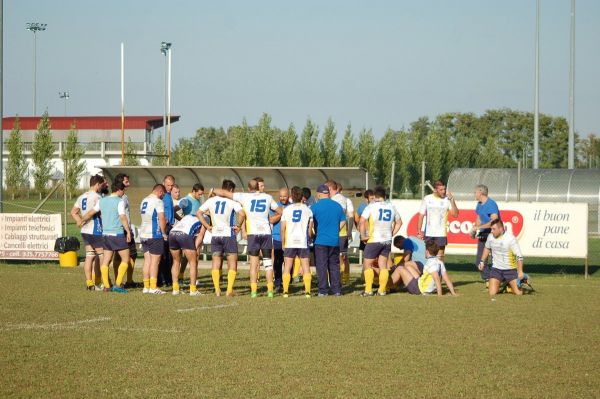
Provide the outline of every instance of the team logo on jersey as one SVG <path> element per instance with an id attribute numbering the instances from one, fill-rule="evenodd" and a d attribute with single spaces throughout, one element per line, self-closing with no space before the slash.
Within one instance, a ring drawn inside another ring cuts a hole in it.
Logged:
<path id="1" fill-rule="evenodd" d="M 474 210 L 470 209 L 459 209 L 459 216 L 455 218 L 449 215 L 448 226 L 448 244 L 477 244 L 477 238 L 471 238 L 470 234 L 473 226 L 473 222 L 477 216 Z M 523 217 L 519 212 L 512 210 L 504 210 L 501 211 L 501 217 L 504 223 L 506 230 L 518 238 L 523 229 Z M 417 230 L 419 213 L 415 213 L 408 224 L 407 231 L 407 235 L 417 235 Z"/>

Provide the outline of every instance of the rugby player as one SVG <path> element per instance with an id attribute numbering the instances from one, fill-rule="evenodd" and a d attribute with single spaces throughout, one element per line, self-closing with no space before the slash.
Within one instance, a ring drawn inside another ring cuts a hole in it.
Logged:
<path id="1" fill-rule="evenodd" d="M 129 266 L 129 246 L 128 242 L 133 238 L 125 212 L 125 206 L 122 197 L 126 186 L 121 182 L 114 181 L 111 187 L 111 195 L 100 199 L 93 208 L 96 213 L 99 212 L 102 220 L 103 236 L 104 247 L 102 264 L 100 268 L 105 291 L 108 291 L 110 286 L 109 271 L 109 265 L 115 252 L 119 253 L 121 260 L 115 280 L 115 284 L 112 288 L 112 292 L 127 293 L 127 290 L 122 286 L 125 275 Z M 93 217 L 92 212 L 89 212 L 84 218 Z"/>
<path id="2" fill-rule="evenodd" d="M 426 247 L 426 262 L 424 266 L 422 274 L 420 274 L 412 268 L 408 268 L 404 266 L 398 266 L 395 271 L 399 275 L 410 294 L 415 295 L 428 295 L 436 292 L 438 296 L 443 296 L 443 291 L 441 281 L 443 278 L 452 296 L 456 295 L 453 284 L 449 277 L 444 265 L 438 257 L 439 247 L 437 243 L 433 240 L 428 240 L 425 245 Z"/>
<path id="3" fill-rule="evenodd" d="M 476 211 L 477 217 L 471 233 L 473 237 L 477 237 L 478 241 L 476 260 L 476 265 L 479 266 L 488 236 L 491 232 L 491 220 L 500 219 L 500 212 L 497 204 L 493 199 L 488 196 L 488 187 L 482 184 L 476 186 L 475 191 L 475 199 L 477 200 Z M 482 280 L 489 286 L 490 267 L 488 263 L 485 263 L 483 268 L 480 272 Z"/>
<path id="4" fill-rule="evenodd" d="M 197 296 L 201 295 L 196 286 L 197 270 L 197 254 L 195 238 L 201 227 L 201 223 L 195 215 L 186 215 L 179 221 L 175 225 L 170 231 L 168 241 L 173 262 L 171 270 L 173 283 L 172 290 L 172 294 L 176 296 L 180 294 L 180 285 L 178 279 L 180 269 L 182 254 L 186 257 L 189 265 L 190 281 L 190 296 Z"/>
<path id="5" fill-rule="evenodd" d="M 214 189 L 214 193 L 219 196 L 231 199 L 238 202 L 242 205 L 246 217 L 245 224 L 245 230 L 242 230 L 242 236 L 247 237 L 248 247 L 248 253 L 250 257 L 250 270 L 251 298 L 257 298 L 257 279 L 259 268 L 259 255 L 262 253 L 264 267 L 266 272 L 268 296 L 271 299 L 274 295 L 273 290 L 274 286 L 273 281 L 272 244 L 271 223 L 280 219 L 282 212 L 281 207 L 278 207 L 272 196 L 260 191 L 258 179 L 251 179 L 248 184 L 249 193 L 233 193 L 229 191 L 221 189 Z M 269 210 L 276 211 L 275 215 L 269 217 Z M 264 182 L 262 186 L 264 190 Z"/>
<path id="6" fill-rule="evenodd" d="M 279 220 L 274 222 L 272 232 L 273 240 L 274 282 L 276 291 L 281 292 L 282 288 L 282 272 L 284 260 L 284 250 L 282 245 L 281 224 Z M 283 209 L 290 204 L 290 194 L 288 188 L 284 187 L 279 190 L 279 200 L 276 204 Z M 271 216 L 273 216 L 273 212 L 271 212 Z"/>
<path id="7" fill-rule="evenodd" d="M 433 239 L 438 245 L 440 250 L 438 256 L 442 262 L 444 261 L 445 247 L 447 244 L 448 222 L 448 212 L 454 217 L 457 217 L 459 213 L 456 203 L 451 193 L 447 192 L 445 184 L 439 180 L 433 184 L 435 191 L 431 194 L 427 195 L 423 198 L 419 212 L 418 223 L 417 237 L 426 241 Z M 423 233 L 423 220 L 426 216 L 426 225 Z"/>
<path id="8" fill-rule="evenodd" d="M 281 218 L 281 235 L 284 254 L 283 289 L 283 296 L 287 298 L 291 279 L 291 272 L 294 261 L 296 257 L 300 258 L 301 265 L 303 272 L 303 279 L 306 297 L 310 298 L 311 294 L 311 283 L 312 277 L 309 264 L 310 252 L 308 245 L 308 238 L 313 229 L 312 211 L 303 203 L 302 199 L 303 193 L 300 187 L 296 186 L 292 188 L 292 199 L 293 203 L 284 209 Z"/>
<path id="9" fill-rule="evenodd" d="M 140 204 L 141 223 L 139 233 L 144 256 L 143 272 L 143 282 L 144 284 L 143 293 L 148 294 L 165 294 L 165 292 L 157 288 L 157 277 L 159 264 L 164 251 L 164 243 L 167 239 L 166 221 L 164 211 L 164 205 L 162 199 L 165 192 L 165 187 L 161 184 L 156 184 L 153 188 L 152 193 L 143 199 Z"/>
<path id="10" fill-rule="evenodd" d="M 226 296 L 231 298 L 234 294 L 234 285 L 237 273 L 238 247 L 236 237 L 244 221 L 245 216 L 241 204 L 231 199 L 219 196 L 213 196 L 200 206 L 197 212 L 197 217 L 200 221 L 205 229 L 211 232 L 212 269 L 211 272 L 216 297 L 221 295 L 220 281 L 221 279 L 221 270 L 223 262 L 223 257 L 226 256 L 228 269 L 227 276 L 227 287 Z M 235 182 L 226 179 L 222 183 L 221 189 L 233 193 L 235 189 Z M 206 211 L 210 212 L 210 216 L 211 224 L 208 223 L 204 216 Z"/>
<path id="11" fill-rule="evenodd" d="M 88 212 L 93 211 L 94 206 L 98 203 L 101 197 L 99 193 L 105 183 L 104 177 L 96 174 L 90 178 L 90 189 L 78 197 L 70 213 L 76 223 L 81 229 L 81 235 L 85 246 L 86 254 L 84 265 L 84 271 L 86 282 L 86 286 L 88 290 L 100 290 L 100 264 L 103 251 L 103 244 L 101 219 L 99 214 L 95 214 L 88 223 L 82 219 Z M 98 280 L 97 282 L 92 276 L 94 273 Z"/>
<path id="12" fill-rule="evenodd" d="M 343 285 L 347 285 L 349 281 L 349 262 L 347 254 L 348 250 L 349 239 L 352 235 L 352 224 L 354 220 L 354 208 L 352 202 L 341 193 L 342 186 L 333 180 L 329 180 L 324 183 L 329 187 L 330 198 L 341 206 L 346 216 L 346 223 L 339 232 L 340 264 L 341 281 Z"/>
<path id="13" fill-rule="evenodd" d="M 203 184 L 197 183 L 192 186 L 192 191 L 178 201 L 177 206 L 179 207 L 179 211 L 182 217 L 189 214 L 196 215 L 201 203 L 201 199 L 204 192 Z M 197 252 L 200 253 L 202 243 L 206 230 L 204 227 L 202 227 L 196 239 L 197 247 Z M 178 278 L 181 284 L 183 280 L 185 271 L 187 264 L 187 257 L 182 259 L 180 272 Z"/>
<path id="14" fill-rule="evenodd" d="M 132 233 L 132 237 L 130 242 L 128 242 L 129 246 L 130 259 L 127 271 L 127 277 L 125 285 L 125 288 L 135 288 L 136 284 L 133 280 L 133 275 L 135 266 L 135 262 L 137 258 L 137 249 L 133 232 L 131 225 L 131 214 L 129 198 L 126 193 L 121 197 L 124 203 L 126 216 Z M 129 176 L 123 173 L 118 173 L 115 177 L 114 181 L 123 181 L 126 191 L 130 184 Z M 119 255 L 115 252 L 113 262 L 113 268 L 116 276 L 118 273 L 118 267 L 121 262 Z"/>
<path id="15" fill-rule="evenodd" d="M 489 295 L 493 298 L 498 292 L 499 287 L 502 282 L 507 282 L 515 295 L 522 295 L 522 291 L 518 288 L 517 279 L 523 280 L 523 257 L 518 243 L 516 237 L 509 232 L 505 231 L 503 222 L 498 219 L 491 220 L 491 233 L 488 237 L 485 246 L 478 268 L 482 272 L 487 259 L 491 253 L 492 259 L 492 265 L 490 273 L 489 286 Z"/>
<path id="16" fill-rule="evenodd" d="M 363 297 L 373 296 L 372 288 L 374 276 L 373 266 L 376 262 L 379 266 L 379 295 L 386 295 L 387 282 L 389 277 L 388 260 L 391 250 L 392 237 L 398 232 L 402 224 L 401 218 L 394 206 L 390 203 L 385 202 L 385 191 L 383 187 L 376 187 L 374 191 L 374 202 L 368 205 L 362 213 L 359 224 L 359 229 L 362 241 L 366 243 L 364 253 L 364 262 L 363 262 L 365 281 L 365 290 L 362 294 Z"/>
<path id="17" fill-rule="evenodd" d="M 163 197 L 164 211 L 166 222 L 166 229 L 168 235 L 175 222 L 175 212 L 173 198 L 171 192 L 175 183 L 175 178 L 171 175 L 166 175 L 163 180 L 163 185 L 166 191 Z M 164 242 L 165 248 L 159 265 L 158 286 L 168 285 L 172 284 L 171 268 L 172 260 L 169 248 L 168 242 Z"/>

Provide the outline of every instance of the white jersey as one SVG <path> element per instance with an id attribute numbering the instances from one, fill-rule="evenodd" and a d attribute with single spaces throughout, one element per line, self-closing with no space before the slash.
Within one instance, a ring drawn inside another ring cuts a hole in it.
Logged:
<path id="1" fill-rule="evenodd" d="M 274 211 L 279 207 L 270 194 L 258 192 L 251 193 L 233 193 L 233 199 L 241 204 L 246 215 L 246 233 L 249 235 L 263 235 L 272 233 L 269 218 L 269 211 L 272 210 Z"/>
<path id="2" fill-rule="evenodd" d="M 140 204 L 141 222 L 139 229 L 139 235 L 141 239 L 162 238 L 158 216 L 159 213 L 165 213 L 163 201 L 153 194 L 151 194 L 142 200 Z"/>
<path id="3" fill-rule="evenodd" d="M 354 208 L 351 200 L 346 197 L 340 193 L 336 193 L 331 199 L 336 202 L 342 207 L 347 219 L 347 223 L 349 220 L 353 220 L 354 214 Z M 340 231 L 339 235 L 340 237 L 348 235 L 347 230 L 348 222 Z"/>
<path id="4" fill-rule="evenodd" d="M 285 235 L 282 239 L 284 248 L 308 248 L 308 229 L 313 216 L 312 211 L 304 204 L 301 203 L 297 204 L 292 204 L 283 209 L 281 220 L 286 222 Z"/>
<path id="5" fill-rule="evenodd" d="M 81 215 L 84 216 L 89 212 L 94 209 L 97 204 L 98 204 L 101 197 L 97 192 L 87 191 L 79 196 L 75 202 L 74 207 L 80 209 Z M 87 221 L 81 228 L 81 233 L 102 236 L 102 224 L 100 214 L 96 213 L 91 220 Z"/>
<path id="6" fill-rule="evenodd" d="M 418 285 L 421 292 L 422 293 L 430 294 L 431 293 L 437 292 L 435 281 L 432 274 L 436 273 L 441 276 L 441 274 L 445 273 L 446 271 L 444 264 L 436 257 L 428 257 L 424 266 L 422 276 L 418 280 Z"/>
<path id="7" fill-rule="evenodd" d="M 368 224 L 368 239 L 367 243 L 372 243 L 391 242 L 394 223 L 401 219 L 399 214 L 391 203 L 387 203 L 383 201 L 375 201 L 367 206 L 360 217 L 367 220 Z"/>
<path id="8" fill-rule="evenodd" d="M 127 218 L 129 224 L 131 227 L 131 216 L 130 203 L 127 194 L 123 194 L 123 196 L 121 197 L 124 204 L 125 214 Z"/>
<path id="9" fill-rule="evenodd" d="M 242 210 L 242 206 L 237 202 L 223 197 L 216 196 L 210 198 L 199 207 L 199 211 L 204 212 L 209 211 L 212 228 L 211 234 L 215 237 L 235 237 L 234 227 L 236 222 L 236 214 Z"/>
<path id="10" fill-rule="evenodd" d="M 517 269 L 517 260 L 522 258 L 522 253 L 515 237 L 510 232 L 506 232 L 496 239 L 493 234 L 489 234 L 486 242 L 485 247 L 491 250 L 492 260 L 492 267 L 502 270 Z"/>
<path id="11" fill-rule="evenodd" d="M 171 231 L 172 232 L 182 232 L 191 236 L 196 236 L 201 227 L 201 224 L 198 218 L 194 215 L 189 214 L 185 216 L 175 224 Z"/>
<path id="12" fill-rule="evenodd" d="M 423 234 L 427 237 L 447 237 L 447 230 L 449 209 L 451 208 L 451 202 L 447 197 L 441 198 L 438 197 L 433 194 L 429 194 L 423 198 L 419 212 L 421 214 L 426 216 L 425 233 Z"/>

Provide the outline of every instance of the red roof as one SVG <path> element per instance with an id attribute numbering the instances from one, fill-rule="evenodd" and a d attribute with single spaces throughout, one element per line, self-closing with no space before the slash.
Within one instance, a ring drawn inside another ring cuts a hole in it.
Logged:
<path id="1" fill-rule="evenodd" d="M 54 130 L 70 130 L 74 123 L 77 130 L 121 130 L 121 116 L 49 116 L 51 128 Z M 156 129 L 163 126 L 163 115 L 158 116 L 125 116 L 124 121 L 124 128 L 127 130 L 137 130 L 141 129 L 148 130 L 152 128 Z M 42 117 L 19 117 L 20 125 L 20 130 L 36 130 Z M 5 117 L 3 120 L 3 130 L 12 130 L 16 117 Z M 181 117 L 171 115 L 171 123 L 177 122 Z"/>

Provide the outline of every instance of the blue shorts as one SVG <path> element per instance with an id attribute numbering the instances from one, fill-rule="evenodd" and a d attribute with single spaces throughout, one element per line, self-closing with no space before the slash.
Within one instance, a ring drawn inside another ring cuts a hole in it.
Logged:
<path id="1" fill-rule="evenodd" d="M 424 265 L 423 263 L 419 261 L 415 261 L 415 262 L 418 267 L 420 274 L 423 274 Z"/>
<path id="2" fill-rule="evenodd" d="M 142 239 L 141 243 L 142 245 L 143 253 L 148 252 L 152 255 L 164 255 L 164 240 L 161 238 L 153 238 L 151 239 Z"/>
<path id="3" fill-rule="evenodd" d="M 343 255 L 347 253 L 349 244 L 347 236 L 340 236 L 339 238 L 339 242 L 340 254 Z"/>
<path id="4" fill-rule="evenodd" d="M 503 281 L 509 282 L 513 280 L 517 280 L 518 277 L 518 273 L 516 269 L 503 270 L 492 267 L 490 271 L 490 279 L 495 279 L 501 282 L 505 282 Z"/>
<path id="5" fill-rule="evenodd" d="M 440 249 L 444 249 L 448 242 L 447 239 L 447 237 L 431 237 L 425 236 L 424 239 L 425 242 L 429 241 L 427 240 L 432 240 L 438 245 Z"/>
<path id="6" fill-rule="evenodd" d="M 302 259 L 303 258 L 310 258 L 310 250 L 307 248 L 285 248 L 284 251 L 284 257 L 287 258 L 295 258 L 296 256 Z"/>
<path id="7" fill-rule="evenodd" d="M 250 256 L 258 256 L 258 252 L 262 250 L 262 255 L 265 257 L 270 257 L 273 244 L 272 243 L 272 236 L 269 234 L 262 235 L 248 235 L 247 241 L 248 245 L 247 251 Z"/>
<path id="8" fill-rule="evenodd" d="M 172 250 L 191 250 L 196 251 L 196 249 L 194 237 L 182 232 L 176 231 L 170 233 L 168 239 L 169 248 Z"/>
<path id="9" fill-rule="evenodd" d="M 127 242 L 126 237 L 121 235 L 122 236 L 103 236 L 104 246 L 102 247 L 106 250 L 115 251 L 119 251 L 124 250 L 129 248 L 129 244 Z"/>
<path id="10" fill-rule="evenodd" d="M 376 243 L 367 243 L 365 247 L 364 254 L 364 259 L 377 259 L 379 256 L 388 257 L 391 251 L 391 242 L 380 242 Z"/>
<path id="11" fill-rule="evenodd" d="M 413 278 L 406 287 L 409 293 L 413 295 L 420 295 L 422 294 L 419 288 L 418 284 L 418 280 Z"/>
<path id="12" fill-rule="evenodd" d="M 81 234 L 84 244 L 85 245 L 89 245 L 93 248 L 95 249 L 104 247 L 104 243 L 103 236 L 84 233 Z"/>
<path id="13" fill-rule="evenodd" d="M 211 239 L 211 251 L 214 256 L 223 256 L 223 254 L 237 254 L 238 250 L 237 241 L 235 237 L 217 237 L 213 236 Z"/>

